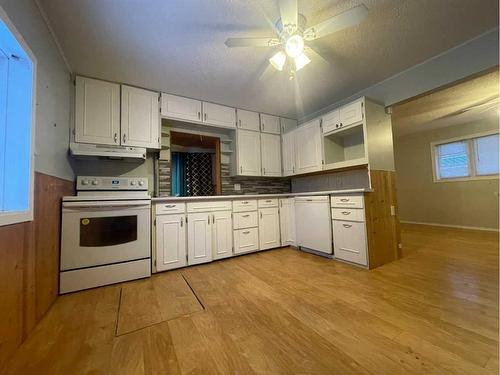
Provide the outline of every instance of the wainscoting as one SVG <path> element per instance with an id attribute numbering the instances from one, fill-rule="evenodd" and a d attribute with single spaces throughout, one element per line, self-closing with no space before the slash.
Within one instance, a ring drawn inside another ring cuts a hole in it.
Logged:
<path id="1" fill-rule="evenodd" d="M 35 173 L 35 184 L 34 221 L 0 227 L 0 370 L 0 374 L 8 360 L 26 338 L 57 298 L 58 292 L 58 277 L 60 234 L 60 209 L 62 196 L 73 194 L 73 182 L 67 181 L 40 173 Z"/>

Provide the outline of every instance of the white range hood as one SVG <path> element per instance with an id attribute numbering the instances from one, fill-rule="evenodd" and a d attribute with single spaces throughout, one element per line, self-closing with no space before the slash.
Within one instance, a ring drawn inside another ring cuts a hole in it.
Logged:
<path id="1" fill-rule="evenodd" d="M 96 145 L 92 144 L 76 143 L 72 142 L 70 145 L 70 153 L 74 158 L 83 159 L 93 159 L 97 158 L 106 159 L 138 161 L 142 161 L 146 159 L 146 148 L 119 146 Z"/>

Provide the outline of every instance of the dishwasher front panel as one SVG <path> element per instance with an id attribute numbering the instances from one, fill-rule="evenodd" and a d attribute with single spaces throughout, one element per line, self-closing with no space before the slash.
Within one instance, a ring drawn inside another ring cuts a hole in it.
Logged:
<path id="1" fill-rule="evenodd" d="M 312 197 L 299 197 L 295 198 L 296 229 L 297 244 L 298 246 L 324 253 L 329 255 L 333 253 L 332 239 L 331 214 L 330 201 L 329 196 L 314 196 Z"/>

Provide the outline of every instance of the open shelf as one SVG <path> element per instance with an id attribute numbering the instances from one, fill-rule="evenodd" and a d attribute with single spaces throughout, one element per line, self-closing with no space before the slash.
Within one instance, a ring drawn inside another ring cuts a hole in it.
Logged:
<path id="1" fill-rule="evenodd" d="M 335 165 L 342 166 L 348 166 L 364 164 L 366 163 L 367 157 L 365 153 L 365 140 L 363 123 L 349 128 L 342 131 L 336 131 L 335 133 L 324 136 L 324 154 L 325 166 Z"/>

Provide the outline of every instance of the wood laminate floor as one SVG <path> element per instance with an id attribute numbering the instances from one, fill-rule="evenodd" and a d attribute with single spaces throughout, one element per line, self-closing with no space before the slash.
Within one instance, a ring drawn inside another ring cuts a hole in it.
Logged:
<path id="1" fill-rule="evenodd" d="M 404 258 L 374 270 L 368 271 L 287 248 L 268 251 L 156 275 L 152 278 L 61 296 L 9 364 L 6 374 L 343 374 L 498 374 L 498 234 L 493 233 L 404 225 L 403 230 Z"/>

